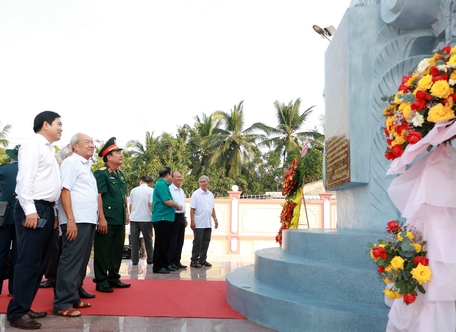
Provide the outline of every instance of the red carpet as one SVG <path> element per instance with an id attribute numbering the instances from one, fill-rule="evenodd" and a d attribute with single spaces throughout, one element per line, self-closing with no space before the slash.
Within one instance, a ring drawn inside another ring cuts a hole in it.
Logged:
<path id="1" fill-rule="evenodd" d="M 130 288 L 122 289 L 115 289 L 113 293 L 104 293 L 95 291 L 95 284 L 89 279 L 85 279 L 84 288 L 87 292 L 96 294 L 95 299 L 83 299 L 92 304 L 91 308 L 79 309 L 83 315 L 120 316 L 159 317 L 218 318 L 235 319 L 245 319 L 245 317 L 233 310 L 225 300 L 225 281 L 175 280 L 122 280 L 132 284 Z M 32 310 L 52 313 L 53 288 L 40 288 L 32 306 Z M 5 313 L 10 298 L 3 293 L 0 297 L 0 313 Z M 2 289 L 7 291 L 7 284 L 5 283 Z"/>

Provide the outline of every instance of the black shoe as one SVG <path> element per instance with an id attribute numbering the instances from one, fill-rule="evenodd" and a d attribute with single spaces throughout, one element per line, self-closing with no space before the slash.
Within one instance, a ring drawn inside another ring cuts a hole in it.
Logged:
<path id="1" fill-rule="evenodd" d="M 160 269 L 159 271 L 155 271 L 152 273 L 166 274 L 170 274 L 170 271 L 164 268 Z"/>
<path id="2" fill-rule="evenodd" d="M 178 270 L 174 268 L 170 266 L 169 265 L 166 269 L 166 270 L 171 271 L 175 271 Z"/>
<path id="3" fill-rule="evenodd" d="M 27 314 L 14 321 L 10 322 L 10 326 L 12 326 L 21 329 L 30 330 L 35 329 L 39 329 L 41 328 L 41 324 L 37 322 L 33 319 Z"/>
<path id="4" fill-rule="evenodd" d="M 78 291 L 79 297 L 82 298 L 95 298 L 95 294 L 90 294 L 85 291 L 81 286 Z"/>
<path id="5" fill-rule="evenodd" d="M 179 262 L 180 263 L 175 264 L 178 268 L 182 269 L 186 269 L 188 267 L 184 265 Z"/>
<path id="6" fill-rule="evenodd" d="M 113 292 L 113 288 L 108 285 L 97 285 L 96 288 L 96 290 L 102 292 L 111 293 Z"/>
<path id="7" fill-rule="evenodd" d="M 31 310 L 29 310 L 28 315 L 33 319 L 43 318 L 46 317 L 47 313 L 45 312 L 35 312 Z"/>
<path id="8" fill-rule="evenodd" d="M 212 264 L 206 261 L 204 262 L 200 262 L 201 266 L 213 267 L 212 266 Z"/>
<path id="9" fill-rule="evenodd" d="M 200 263 L 196 262 L 192 262 L 191 261 L 190 266 L 196 268 L 200 268 L 202 267 Z"/>
<path id="10" fill-rule="evenodd" d="M 43 281 L 42 281 L 39 286 L 39 288 L 44 288 L 55 287 L 55 282 L 48 279 L 47 279 Z"/>
<path id="11" fill-rule="evenodd" d="M 179 270 L 179 268 L 176 264 L 172 264 L 168 267 L 171 268 L 173 268 L 175 270 Z"/>
<path id="12" fill-rule="evenodd" d="M 119 281 L 115 283 L 110 283 L 110 286 L 113 288 L 127 288 L 131 286 L 131 284 L 124 283 L 120 281 Z"/>

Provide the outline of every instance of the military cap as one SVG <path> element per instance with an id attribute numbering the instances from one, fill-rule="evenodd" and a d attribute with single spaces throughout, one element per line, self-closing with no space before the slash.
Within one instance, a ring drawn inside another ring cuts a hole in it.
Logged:
<path id="1" fill-rule="evenodd" d="M 98 154 L 99 157 L 103 157 L 107 155 L 109 152 L 117 150 L 123 150 L 123 149 L 118 147 L 116 143 L 116 139 L 115 137 L 111 137 L 105 144 L 102 148 Z"/>
<path id="2" fill-rule="evenodd" d="M 18 153 L 20 146 L 21 145 L 17 145 L 12 149 L 6 149 L 5 152 L 12 160 L 18 160 Z"/>

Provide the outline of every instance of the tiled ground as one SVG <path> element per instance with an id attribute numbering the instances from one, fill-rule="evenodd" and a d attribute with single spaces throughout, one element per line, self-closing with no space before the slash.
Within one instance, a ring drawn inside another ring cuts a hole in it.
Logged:
<path id="1" fill-rule="evenodd" d="M 48 315 L 45 319 L 38 320 L 44 325 L 39 331 L 92 332 L 116 332 L 120 331 L 131 332 L 203 332 L 207 331 L 226 332 L 264 332 L 272 330 L 247 320 L 227 319 L 163 318 L 124 317 L 102 316 L 83 316 L 75 318 L 70 318 Z M 208 259 L 214 266 L 195 269 L 197 268 L 189 268 L 173 272 L 168 275 L 152 274 L 152 267 L 147 265 L 144 259 L 137 265 L 133 267 L 130 260 L 124 260 L 121 267 L 122 280 L 135 279 L 143 280 L 148 279 L 189 280 L 206 280 L 211 281 L 224 280 L 227 274 L 238 267 L 253 264 L 253 255 L 222 255 L 212 254 Z M 20 331 L 17 329 L 9 326 L 5 315 L 0 315 L 0 332 L 7 331 Z M 183 253 L 182 263 L 188 266 L 190 253 Z M 92 259 L 89 264 L 87 278 L 93 278 Z"/>

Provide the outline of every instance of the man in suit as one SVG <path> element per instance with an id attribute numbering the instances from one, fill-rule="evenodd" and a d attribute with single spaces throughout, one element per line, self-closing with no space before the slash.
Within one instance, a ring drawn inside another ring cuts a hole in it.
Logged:
<path id="1" fill-rule="evenodd" d="M 13 290 L 14 271 L 17 258 L 17 244 L 13 210 L 12 206 L 6 218 L 6 224 L 4 228 L 0 229 L 0 271 L 3 271 L 3 278 L 0 278 L 0 295 L 1 294 L 3 282 L 1 282 L 5 277 L 5 273 L 8 272 L 8 295 L 12 296 Z M 6 149 L 6 153 L 11 159 L 11 163 L 0 166 L 0 201 L 10 202 L 13 207 L 16 201 L 14 196 L 16 183 L 16 178 L 18 171 L 18 165 L 17 161 L 18 157 L 18 151 L 21 145 L 17 145 L 14 149 Z M 8 258 L 10 256 L 10 265 L 8 271 L 6 271 Z M 10 247 L 11 249 L 11 257 L 10 254 Z"/>
<path id="2" fill-rule="evenodd" d="M 110 293 L 113 292 L 113 288 L 125 288 L 130 287 L 130 284 L 121 282 L 119 271 L 121 264 L 125 238 L 125 225 L 129 223 L 129 215 L 127 215 L 126 182 L 124 174 L 118 167 L 123 164 L 122 149 L 117 146 L 115 137 L 111 137 L 102 148 L 98 155 L 103 158 L 105 165 L 94 173 L 98 189 L 98 228 L 94 240 L 94 269 L 96 288 L 97 291 Z"/>

